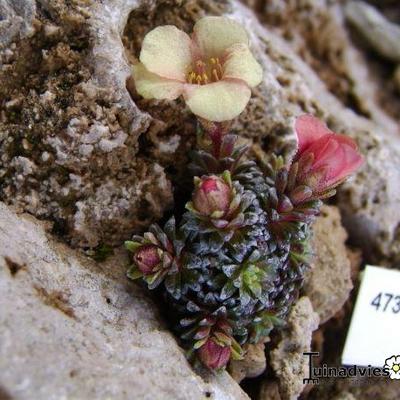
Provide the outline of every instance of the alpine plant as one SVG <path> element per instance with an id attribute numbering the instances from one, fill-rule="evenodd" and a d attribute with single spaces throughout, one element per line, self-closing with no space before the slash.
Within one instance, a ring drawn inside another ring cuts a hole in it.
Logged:
<path id="1" fill-rule="evenodd" d="M 288 164 L 280 157 L 272 156 L 270 164 L 261 166 L 245 157 L 247 148 L 238 144 L 238 136 L 229 133 L 230 121 L 243 110 L 249 99 L 250 88 L 261 81 L 261 67 L 250 52 L 247 34 L 237 22 L 221 17 L 206 17 L 196 23 L 192 37 L 172 26 L 157 27 L 146 35 L 140 57 L 133 71 L 138 93 L 147 98 L 171 100 L 183 95 L 189 107 L 198 118 L 199 130 L 196 150 L 190 167 L 194 174 L 194 190 L 186 205 L 186 213 L 171 218 L 162 228 L 154 223 L 143 236 L 135 236 L 125 245 L 132 254 L 133 263 L 128 272 L 130 279 L 142 279 L 150 290 L 157 289 L 165 300 L 175 331 L 192 359 L 197 359 L 210 369 L 223 369 L 230 360 L 243 358 L 243 344 L 264 341 L 273 328 L 283 323 L 302 286 L 309 250 L 310 227 L 322 204 L 321 200 L 334 195 L 336 186 L 363 163 L 353 140 L 333 132 L 312 115 L 303 115 L 294 120 L 294 128 L 298 142 L 297 153 Z"/>

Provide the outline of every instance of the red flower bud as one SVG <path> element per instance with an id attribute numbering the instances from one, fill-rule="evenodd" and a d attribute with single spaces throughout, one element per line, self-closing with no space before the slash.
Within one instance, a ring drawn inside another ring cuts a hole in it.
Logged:
<path id="1" fill-rule="evenodd" d="M 195 190 L 193 198 L 193 203 L 198 212 L 206 216 L 211 216 L 216 210 L 225 214 L 228 211 L 231 200 L 231 188 L 223 179 L 216 176 L 209 176 L 207 177 L 203 177 L 200 183 Z"/>
<path id="2" fill-rule="evenodd" d="M 155 268 L 160 264 L 161 260 L 159 253 L 160 249 L 157 246 L 150 244 L 146 245 L 142 245 L 137 251 L 134 256 L 134 260 L 138 268 L 144 275 L 148 275 L 153 273 Z"/>
<path id="3" fill-rule="evenodd" d="M 360 167 L 363 162 L 363 157 L 359 154 L 355 142 L 347 136 L 335 133 L 331 131 L 320 121 L 316 118 L 310 115 L 303 115 L 296 119 L 295 128 L 298 140 L 298 150 L 294 161 L 299 163 L 298 180 L 298 184 L 305 184 L 311 187 L 314 193 L 321 193 L 335 186 Z"/>
<path id="4" fill-rule="evenodd" d="M 204 345 L 198 350 L 200 360 L 202 361 L 204 365 L 211 369 L 218 369 L 225 366 L 228 362 L 231 354 L 231 350 L 229 346 L 221 346 L 212 339 L 208 339 Z"/>

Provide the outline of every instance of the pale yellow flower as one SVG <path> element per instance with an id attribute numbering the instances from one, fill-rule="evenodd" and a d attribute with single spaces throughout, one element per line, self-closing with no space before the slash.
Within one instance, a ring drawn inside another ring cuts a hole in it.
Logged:
<path id="1" fill-rule="evenodd" d="M 223 17 L 206 17 L 201 19 L 196 23 L 191 37 L 184 32 L 171 25 L 157 27 L 148 33 L 144 38 L 140 55 L 140 60 L 133 68 L 137 92 L 146 99 L 175 99 L 182 95 L 191 111 L 195 114 L 210 121 L 220 122 L 233 119 L 243 111 L 251 96 L 250 88 L 259 84 L 262 79 L 262 68 L 250 52 L 248 35 L 242 26 L 233 20 Z"/>

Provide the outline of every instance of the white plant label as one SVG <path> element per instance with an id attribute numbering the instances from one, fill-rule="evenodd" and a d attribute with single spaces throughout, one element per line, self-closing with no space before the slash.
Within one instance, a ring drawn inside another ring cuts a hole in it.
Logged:
<path id="1" fill-rule="evenodd" d="M 400 271 L 371 266 L 366 266 L 361 283 L 345 345 L 342 356 L 342 365 L 372 366 L 382 368 L 385 364 L 385 360 L 400 355 Z"/>

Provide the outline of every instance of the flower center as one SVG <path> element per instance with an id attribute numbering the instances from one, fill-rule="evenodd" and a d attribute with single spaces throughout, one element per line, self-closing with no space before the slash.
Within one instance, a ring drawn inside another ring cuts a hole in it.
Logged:
<path id="1" fill-rule="evenodd" d="M 197 60 L 190 71 L 187 76 L 187 82 L 191 84 L 195 84 L 202 85 L 209 83 L 216 82 L 222 79 L 223 73 L 223 69 L 221 64 L 219 58 L 210 58 L 205 62 L 202 60 Z"/>
<path id="2" fill-rule="evenodd" d="M 398 364 L 394 364 L 392 367 L 392 368 L 394 372 L 398 372 L 400 369 L 400 365 Z"/>

